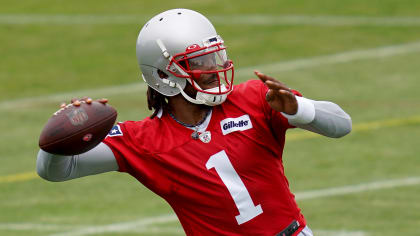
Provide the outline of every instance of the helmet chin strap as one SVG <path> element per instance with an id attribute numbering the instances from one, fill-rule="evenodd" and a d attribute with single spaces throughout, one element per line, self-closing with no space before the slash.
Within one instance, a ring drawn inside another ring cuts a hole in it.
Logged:
<path id="1" fill-rule="evenodd" d="M 198 100 L 193 98 L 186 94 L 182 87 L 177 83 L 176 85 L 179 89 L 184 98 L 188 101 L 195 104 L 205 104 L 205 101 Z"/>
<path id="2" fill-rule="evenodd" d="M 195 99 L 186 94 L 185 92 L 179 84 L 176 84 L 184 98 L 188 101 L 195 104 L 202 104 L 210 106 L 214 106 L 222 104 L 226 99 L 228 94 L 218 95 L 203 93 L 198 91 Z M 203 91 L 213 92 L 216 92 L 220 88 L 217 87 L 209 89 Z M 221 90 L 226 90 L 225 86 L 224 89 Z"/>

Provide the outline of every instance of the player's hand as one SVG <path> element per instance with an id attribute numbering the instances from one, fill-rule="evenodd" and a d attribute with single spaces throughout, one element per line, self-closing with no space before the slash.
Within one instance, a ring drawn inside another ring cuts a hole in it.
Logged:
<path id="1" fill-rule="evenodd" d="M 272 109 L 277 111 L 287 113 L 285 114 L 293 115 L 297 113 L 298 105 L 295 96 L 289 88 L 284 84 L 272 77 L 264 74 L 258 71 L 253 71 L 263 83 L 264 82 L 269 89 L 266 95 L 266 100 Z"/>
<path id="2" fill-rule="evenodd" d="M 80 99 L 76 98 L 71 99 L 70 104 L 72 104 L 74 106 L 80 106 L 81 102 L 86 102 L 84 103 L 91 104 L 93 100 L 93 99 L 89 97 L 84 97 Z M 103 98 L 101 99 L 95 100 L 103 104 L 105 104 L 109 101 L 107 100 L 109 99 Z M 63 108 L 67 106 L 67 104 L 65 103 L 61 103 L 60 107 Z"/>

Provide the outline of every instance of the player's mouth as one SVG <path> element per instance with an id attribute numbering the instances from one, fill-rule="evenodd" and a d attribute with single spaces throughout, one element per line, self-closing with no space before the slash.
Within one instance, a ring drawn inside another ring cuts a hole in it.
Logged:
<path id="1" fill-rule="evenodd" d="M 201 81 L 200 88 L 201 86 L 203 90 L 213 88 L 219 86 L 219 81 L 216 74 L 212 74 L 207 78 L 203 78 Z"/>

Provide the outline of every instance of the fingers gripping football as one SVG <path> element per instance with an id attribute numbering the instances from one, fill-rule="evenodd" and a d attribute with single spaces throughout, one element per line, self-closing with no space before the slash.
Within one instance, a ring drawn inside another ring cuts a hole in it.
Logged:
<path id="1" fill-rule="evenodd" d="M 73 98 L 71 99 L 69 104 L 67 104 L 64 102 L 60 104 L 60 109 L 53 114 L 56 115 L 65 109 L 72 106 L 77 107 L 78 107 L 83 103 L 90 105 L 91 104 L 95 101 L 91 98 L 89 97 L 84 97 L 80 99 L 78 98 Z M 100 98 L 102 99 L 97 99 L 96 102 L 103 103 L 101 104 L 106 104 L 108 101 L 108 99 L 104 98 Z"/>
<path id="2" fill-rule="evenodd" d="M 272 77 L 264 74 L 256 70 L 255 73 L 261 81 L 263 81 L 269 89 L 266 95 L 266 100 L 272 109 L 277 111 L 286 113 L 291 115 L 296 114 L 298 106 L 295 96 L 290 89 L 284 84 Z"/>
<path id="3" fill-rule="evenodd" d="M 116 110 L 107 104 L 108 100 L 104 99 L 93 100 L 90 98 L 86 97 L 81 99 L 72 99 L 70 104 L 61 104 L 59 110 L 49 119 L 42 132 L 39 141 L 40 148 L 50 153 L 61 155 L 76 155 L 87 151 L 91 149 L 101 142 L 105 137 L 114 124 L 117 116 Z"/>
<path id="4" fill-rule="evenodd" d="M 75 106 L 80 106 L 81 103 L 84 102 L 88 104 L 91 104 L 93 101 L 93 99 L 89 97 L 84 97 L 80 99 L 76 98 L 72 98 L 70 102 L 72 104 Z M 106 104 L 108 101 L 108 99 L 104 98 L 102 98 L 95 101 L 99 102 L 103 104 Z M 65 104 L 67 103 L 62 103 L 60 106 L 61 108 L 67 105 Z"/>

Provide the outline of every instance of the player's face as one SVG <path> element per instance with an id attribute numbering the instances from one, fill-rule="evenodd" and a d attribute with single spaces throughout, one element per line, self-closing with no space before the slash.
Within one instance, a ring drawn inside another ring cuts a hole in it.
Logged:
<path id="1" fill-rule="evenodd" d="M 225 80 L 223 73 L 216 73 L 218 72 L 212 73 L 204 73 L 206 72 L 215 71 L 228 66 L 228 62 L 222 62 L 218 57 L 217 53 L 207 54 L 202 56 L 190 59 L 189 60 L 190 69 L 193 71 L 195 70 L 205 72 L 199 74 L 199 77 L 194 77 L 194 81 L 204 90 L 216 87 Z"/>

